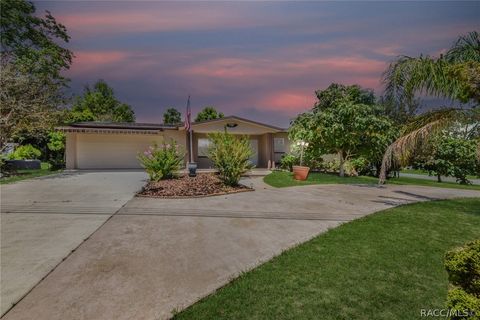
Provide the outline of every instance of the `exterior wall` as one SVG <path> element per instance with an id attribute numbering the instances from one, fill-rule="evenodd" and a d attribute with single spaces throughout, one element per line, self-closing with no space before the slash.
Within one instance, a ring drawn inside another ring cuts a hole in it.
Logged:
<path id="1" fill-rule="evenodd" d="M 67 133 L 66 161 L 66 165 L 68 169 L 123 169 L 142 168 L 137 158 L 137 154 L 145 150 L 154 143 L 161 143 L 165 139 L 166 143 L 171 139 L 175 140 L 182 148 L 186 149 L 185 133 L 175 130 L 167 130 L 158 134 L 145 135 L 145 134 L 121 134 L 83 133 Z"/>
<path id="2" fill-rule="evenodd" d="M 273 159 L 273 141 L 272 134 L 268 133 L 261 135 L 249 135 L 249 140 L 257 140 L 258 144 L 258 163 L 256 167 L 261 168 L 267 168 L 269 160 Z M 206 169 L 207 168 L 212 168 L 213 166 L 212 162 L 208 158 L 204 157 L 199 157 L 198 152 L 198 139 L 207 138 L 207 133 L 197 133 L 193 132 L 193 149 L 194 161 L 198 164 L 198 168 Z"/>
<path id="3" fill-rule="evenodd" d="M 289 139 L 288 138 L 288 133 L 284 132 L 279 132 L 281 133 L 276 133 L 272 134 L 272 139 L 271 143 L 272 149 L 272 153 L 271 157 L 272 161 L 275 161 L 275 165 L 278 166 L 281 158 L 283 154 L 279 153 L 275 153 L 273 149 L 274 142 L 273 139 L 276 138 L 284 138 L 285 146 L 285 150 L 284 154 L 290 152 L 291 143 Z"/>
<path id="4" fill-rule="evenodd" d="M 76 149 L 77 151 L 76 142 L 77 134 L 75 133 L 66 133 L 66 138 L 65 155 L 66 169 L 75 169 L 76 167 Z"/>

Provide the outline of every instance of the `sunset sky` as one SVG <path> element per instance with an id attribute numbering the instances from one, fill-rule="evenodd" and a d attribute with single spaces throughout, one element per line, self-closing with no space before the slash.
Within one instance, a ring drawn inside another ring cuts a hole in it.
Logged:
<path id="1" fill-rule="evenodd" d="M 71 80 L 71 93 L 79 94 L 85 84 L 104 78 L 113 88 L 120 100 L 134 107 L 138 122 L 161 122 L 163 110 L 172 106 L 184 112 L 187 96 L 191 93 L 193 114 L 205 105 L 212 105 L 227 115 L 236 115 L 287 127 L 290 118 L 310 108 L 315 101 L 314 90 L 326 88 L 330 83 L 358 84 L 374 89 L 377 94 L 383 93 L 380 78 L 388 63 L 398 55 L 440 54 L 452 45 L 457 36 L 479 28 L 480 2 L 236 2 L 212 2 L 68 1 L 60 2 L 36 1 L 38 13 L 48 10 L 67 28 L 72 38 L 69 45 L 76 57 L 67 75 Z"/>

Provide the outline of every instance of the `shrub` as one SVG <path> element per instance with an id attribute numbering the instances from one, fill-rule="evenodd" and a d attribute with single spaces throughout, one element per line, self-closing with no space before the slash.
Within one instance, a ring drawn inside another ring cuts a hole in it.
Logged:
<path id="1" fill-rule="evenodd" d="M 179 150 L 178 145 L 172 140 L 170 144 L 164 142 L 159 146 L 155 144 L 151 146 L 144 152 L 139 154 L 138 158 L 141 164 L 145 169 L 151 181 L 158 181 L 164 179 L 169 179 L 175 177 L 176 172 L 181 168 L 184 159 L 185 153 Z"/>
<path id="2" fill-rule="evenodd" d="M 209 139 L 213 142 L 208 152 L 210 159 L 219 172 L 220 178 L 226 185 L 234 186 L 237 185 L 240 179 L 241 175 L 253 167 L 251 163 L 250 158 L 253 154 L 248 137 L 244 136 L 235 136 L 232 134 L 225 132 L 220 133 L 212 133 L 208 135 Z"/>
<path id="3" fill-rule="evenodd" d="M 299 162 L 299 158 L 294 155 L 290 153 L 283 155 L 280 161 L 280 166 L 282 169 L 291 171 L 293 170 L 293 166 L 298 164 Z"/>
<path id="4" fill-rule="evenodd" d="M 14 160 L 36 159 L 41 156 L 41 151 L 38 149 L 29 144 L 28 145 L 20 146 L 16 148 L 14 152 L 9 155 L 9 159 Z"/>
<path id="5" fill-rule="evenodd" d="M 463 313 L 468 313 L 473 312 L 472 316 L 468 317 L 468 319 L 473 320 L 480 320 L 480 299 L 474 295 L 468 293 L 463 290 L 458 288 L 453 289 L 449 290 L 447 298 L 447 309 L 454 310 L 458 314 L 452 313 L 451 319 L 465 319 L 467 316 Z"/>
<path id="6" fill-rule="evenodd" d="M 470 242 L 459 248 L 447 252 L 445 259 L 445 267 L 449 275 L 449 280 L 453 284 L 462 288 L 467 292 L 480 296 L 480 240 L 476 240 Z"/>
<path id="7" fill-rule="evenodd" d="M 372 173 L 370 172 L 372 172 L 370 163 L 368 159 L 364 157 L 357 157 L 359 158 L 354 158 L 350 160 L 350 163 L 353 168 L 354 171 L 359 175 L 367 175 Z"/>
<path id="8" fill-rule="evenodd" d="M 448 273 L 449 279 L 453 287 L 449 290 L 447 300 L 447 307 L 461 312 L 466 310 L 478 313 L 469 319 L 480 319 L 480 240 L 476 240 L 467 243 L 462 247 L 454 249 L 446 253 L 445 260 L 445 267 Z M 460 317 L 453 315 L 451 319 L 460 319 Z"/>
<path id="9" fill-rule="evenodd" d="M 62 169 L 65 165 L 64 155 L 65 149 L 65 143 L 66 137 L 64 133 L 56 131 L 49 132 L 49 140 L 47 144 L 49 151 L 49 156 L 48 161 L 50 164 L 50 170 L 57 170 Z"/>

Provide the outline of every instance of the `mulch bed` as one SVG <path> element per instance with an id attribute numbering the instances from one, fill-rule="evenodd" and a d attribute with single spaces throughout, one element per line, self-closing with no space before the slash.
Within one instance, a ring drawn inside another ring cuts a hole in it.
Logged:
<path id="1" fill-rule="evenodd" d="M 158 182 L 149 182 L 137 196 L 146 197 L 171 198 L 182 198 L 201 197 L 249 191 L 253 191 L 253 189 L 244 185 L 240 185 L 233 187 L 227 186 L 222 183 L 217 174 L 211 173 L 196 174 L 198 175 L 195 177 L 190 177 L 187 175 L 183 175 L 177 178 L 173 179 L 162 180 Z"/>

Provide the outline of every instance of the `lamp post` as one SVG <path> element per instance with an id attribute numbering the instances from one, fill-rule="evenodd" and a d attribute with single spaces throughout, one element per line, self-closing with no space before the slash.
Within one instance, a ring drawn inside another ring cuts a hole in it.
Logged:
<path id="1" fill-rule="evenodd" d="M 300 158 L 300 166 L 304 165 L 303 164 L 303 158 L 304 148 L 309 146 L 308 142 L 303 141 L 299 141 L 296 143 L 298 147 L 299 145 L 301 149 Z"/>

